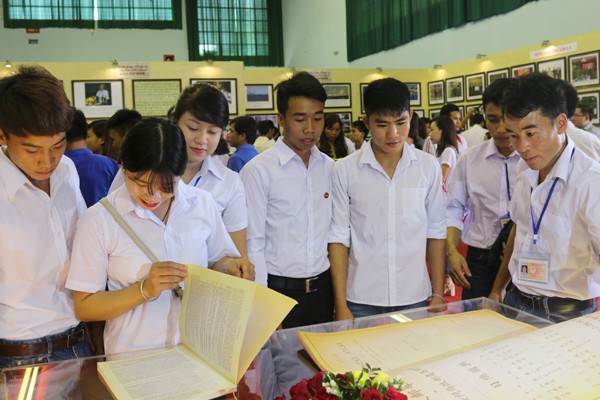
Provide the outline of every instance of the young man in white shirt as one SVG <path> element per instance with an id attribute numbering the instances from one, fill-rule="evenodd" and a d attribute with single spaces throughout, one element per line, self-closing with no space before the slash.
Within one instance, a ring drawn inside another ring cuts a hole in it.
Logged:
<path id="1" fill-rule="evenodd" d="M 363 121 L 371 133 L 371 139 L 364 149 L 336 162 L 332 178 L 334 206 L 329 248 L 335 298 L 335 319 L 340 320 L 395 311 L 408 308 L 443 304 L 446 224 L 445 212 L 446 202 L 442 187 L 441 169 L 437 160 L 426 153 L 412 149 L 407 141 L 412 113 L 409 107 L 410 94 L 406 84 L 392 78 L 386 78 L 371 82 L 364 91 L 365 116 Z M 428 272 L 426 258 L 430 261 L 431 277 Z"/>
<path id="2" fill-rule="evenodd" d="M 332 207 L 330 179 L 333 160 L 320 152 L 315 146 L 324 127 L 324 105 L 327 95 L 318 80 L 306 72 L 300 72 L 276 86 L 279 125 L 284 128 L 284 137 L 276 142 L 274 147 L 261 153 L 244 166 L 240 175 L 245 188 L 248 207 L 247 249 L 250 260 L 255 266 L 256 281 L 297 300 L 298 304 L 281 324 L 285 328 L 331 321 L 333 317 L 333 300 L 327 242 L 331 221 L 331 211 Z"/>
<path id="3" fill-rule="evenodd" d="M 510 214 L 515 224 L 510 235 L 502 265 L 489 297 L 498 301 L 511 278 L 513 284 L 506 294 L 504 304 L 559 322 L 598 310 L 596 297 L 600 296 L 599 259 L 600 250 L 600 165 L 578 149 L 567 135 L 567 104 L 563 82 L 541 74 L 532 74 L 515 79 L 504 94 L 502 106 L 506 128 L 516 149 L 529 168 L 518 175 L 515 190 L 510 206 Z M 523 272 L 522 266 L 527 266 L 527 273 Z"/>
<path id="4" fill-rule="evenodd" d="M 482 98 L 486 122 L 493 139 L 472 147 L 459 157 L 457 164 L 447 183 L 448 195 L 447 221 L 448 225 L 447 240 L 447 250 L 450 274 L 455 284 L 463 287 L 462 299 L 485 297 L 489 294 L 498 271 L 499 263 L 488 263 L 491 249 L 503 226 L 510 221 L 508 206 L 516 183 L 517 165 L 520 157 L 513 147 L 503 123 L 500 101 L 504 92 L 510 83 L 510 79 L 497 79 L 485 91 Z M 466 259 L 457 251 L 460 238 L 468 247 Z"/>
<path id="5" fill-rule="evenodd" d="M 0 153 L 0 278 L 0 368 L 20 366 L 92 355 L 83 324 L 75 318 L 71 292 L 64 287 L 69 265 L 69 255 L 78 217 L 87 208 L 79 189 L 79 180 L 74 169 L 62 157 L 66 147 L 66 132 L 72 125 L 73 111 L 66 96 L 61 82 L 44 69 L 37 67 L 22 67 L 17 74 L 0 79 L 0 135 L 5 141 L 6 146 Z"/>

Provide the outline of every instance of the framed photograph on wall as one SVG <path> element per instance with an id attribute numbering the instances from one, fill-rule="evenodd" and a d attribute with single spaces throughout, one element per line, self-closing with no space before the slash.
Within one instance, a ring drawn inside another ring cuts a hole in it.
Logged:
<path id="1" fill-rule="evenodd" d="M 567 75 L 566 72 L 566 58 L 560 58 L 546 61 L 538 62 L 537 65 L 537 71 L 545 74 L 553 78 L 557 79 L 566 80 Z"/>
<path id="2" fill-rule="evenodd" d="M 190 84 L 194 84 L 199 82 L 208 84 L 217 88 L 223 93 L 227 100 L 229 105 L 229 111 L 230 115 L 237 115 L 238 111 L 237 102 L 237 79 L 233 78 L 222 79 L 194 79 L 190 79 Z"/>
<path id="3" fill-rule="evenodd" d="M 407 86 L 409 90 L 410 94 L 410 105 L 413 106 L 420 106 L 421 104 L 421 87 L 420 83 L 409 82 L 404 84 L 408 85 Z"/>
<path id="4" fill-rule="evenodd" d="M 436 81 L 428 83 L 428 97 L 429 105 L 436 105 L 444 103 L 444 81 Z"/>
<path id="5" fill-rule="evenodd" d="M 527 64 L 516 66 L 511 67 L 511 76 L 514 77 L 518 77 L 522 76 L 535 72 L 535 64 L 533 63 L 531 64 Z"/>
<path id="6" fill-rule="evenodd" d="M 273 110 L 274 106 L 273 97 L 273 84 L 245 84 L 246 96 L 246 110 Z"/>
<path id="7" fill-rule="evenodd" d="M 360 98 L 361 110 L 361 114 L 365 115 L 366 113 L 364 106 L 364 91 L 365 89 L 368 85 L 368 83 L 360 83 Z"/>
<path id="8" fill-rule="evenodd" d="M 446 97 L 447 103 L 451 103 L 460 102 L 464 101 L 464 81 L 462 76 L 458 77 L 450 78 L 446 80 Z"/>
<path id="9" fill-rule="evenodd" d="M 327 99 L 325 103 L 325 108 L 347 108 L 351 107 L 351 83 L 332 83 L 330 84 L 324 84 L 322 85 L 325 90 L 327 94 Z"/>
<path id="10" fill-rule="evenodd" d="M 133 97 L 133 108 L 139 112 L 144 116 L 158 116 L 165 117 L 169 109 L 176 104 L 180 94 L 182 85 L 180 79 L 167 79 L 163 80 L 157 79 L 132 79 Z"/>
<path id="11" fill-rule="evenodd" d="M 590 117 L 592 124 L 600 124 L 599 112 L 600 96 L 600 92 L 590 92 L 586 93 L 579 93 L 579 102 L 587 106 L 592 110 L 592 114 Z"/>
<path id="12" fill-rule="evenodd" d="M 466 100 L 469 101 L 478 100 L 482 98 L 483 91 L 485 90 L 485 73 L 478 73 L 480 74 L 467 75 L 465 79 L 466 79 Z"/>
<path id="13" fill-rule="evenodd" d="M 278 127 L 278 115 L 276 114 L 252 114 L 248 116 L 250 116 L 255 119 L 256 123 L 265 120 L 269 120 L 273 122 L 276 127 Z"/>
<path id="14" fill-rule="evenodd" d="M 436 108 L 434 109 L 429 109 L 429 117 L 432 121 L 433 120 L 438 117 L 439 117 L 441 110 L 441 108 Z"/>
<path id="15" fill-rule="evenodd" d="M 413 113 L 417 115 L 421 118 L 423 118 L 425 114 L 424 115 L 424 110 L 422 109 L 412 109 Z"/>
<path id="16" fill-rule="evenodd" d="M 488 86 L 494 81 L 497 79 L 502 78 L 508 78 L 509 76 L 509 72 L 508 68 L 503 68 L 505 69 L 501 69 L 487 72 L 487 86 Z"/>
<path id="17" fill-rule="evenodd" d="M 598 52 L 593 52 L 591 53 L 582 54 L 571 56 L 569 58 L 569 71 L 570 81 L 575 87 L 579 87 L 592 85 L 596 85 L 600 84 L 599 75 Z"/>
<path id="18" fill-rule="evenodd" d="M 339 116 L 342 122 L 342 133 L 346 134 L 350 132 L 351 128 L 352 118 L 352 112 L 337 112 L 336 114 Z"/>
<path id="19" fill-rule="evenodd" d="M 83 81 L 72 81 L 72 90 L 73 106 L 79 109 L 85 114 L 86 118 L 109 118 L 117 111 L 124 108 L 124 95 L 123 80 L 87 80 Z"/>

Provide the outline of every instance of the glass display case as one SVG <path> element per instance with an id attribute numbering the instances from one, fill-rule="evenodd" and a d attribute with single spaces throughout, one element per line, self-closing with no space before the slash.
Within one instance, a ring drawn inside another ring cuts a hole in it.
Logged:
<path id="1" fill-rule="evenodd" d="M 306 354 L 296 337 L 296 331 L 328 332 L 371 327 L 399 323 L 406 319 L 416 320 L 483 309 L 489 309 L 516 320 L 541 328 L 553 324 L 551 322 L 484 298 L 449 303 L 445 309 L 424 307 L 400 312 L 276 331 L 265 344 L 238 385 L 238 391 L 234 396 L 239 399 L 271 399 L 283 393 L 288 395 L 290 387 L 303 378 L 311 378 L 318 369 Z M 13 400 L 32 399 L 113 399 L 108 390 L 100 380 L 97 370 L 97 363 L 108 359 L 140 356 L 140 351 L 112 356 L 98 356 L 18 368 L 4 369 L 0 375 L 0 399 Z"/>

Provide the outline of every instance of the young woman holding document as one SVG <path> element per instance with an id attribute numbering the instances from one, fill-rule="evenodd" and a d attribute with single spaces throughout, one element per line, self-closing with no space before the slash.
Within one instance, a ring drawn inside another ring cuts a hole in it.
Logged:
<path id="1" fill-rule="evenodd" d="M 185 184 L 180 178 L 184 173 L 187 161 L 186 142 L 181 130 L 174 122 L 153 118 L 140 121 L 127 134 L 119 154 L 126 183 L 107 196 L 108 205 L 99 203 L 88 209 L 80 219 L 74 242 L 70 268 L 66 286 L 73 290 L 76 315 L 83 321 L 107 320 L 104 336 L 106 353 L 111 354 L 128 351 L 176 345 L 180 342 L 178 322 L 180 300 L 174 291 L 188 274 L 186 264 L 196 264 L 248 279 L 254 280 L 254 272 L 250 262 L 241 258 L 226 230 L 216 205 L 209 193 Z M 111 214 L 110 207 L 116 211 L 117 217 Z M 135 235 L 142 244 L 135 242 Z M 130 228 L 132 235 L 125 231 Z M 117 222 L 121 217 L 124 223 Z"/>

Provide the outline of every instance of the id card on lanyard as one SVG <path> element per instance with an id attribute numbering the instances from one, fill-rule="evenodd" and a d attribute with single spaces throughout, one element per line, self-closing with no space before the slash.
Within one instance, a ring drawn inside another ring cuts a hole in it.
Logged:
<path id="1" fill-rule="evenodd" d="M 533 210 L 530 202 L 530 211 L 533 234 L 530 253 L 521 251 L 519 259 L 518 270 L 518 278 L 521 280 L 543 283 L 548 283 L 550 274 L 550 255 L 544 251 L 538 250 L 537 246 L 540 238 L 539 235 L 541 224 L 547 208 L 559 178 L 555 177 L 538 219 L 536 223 Z M 570 162 L 573 158 L 575 149 L 573 149 L 570 158 Z M 530 192 L 533 192 L 532 187 Z"/>

